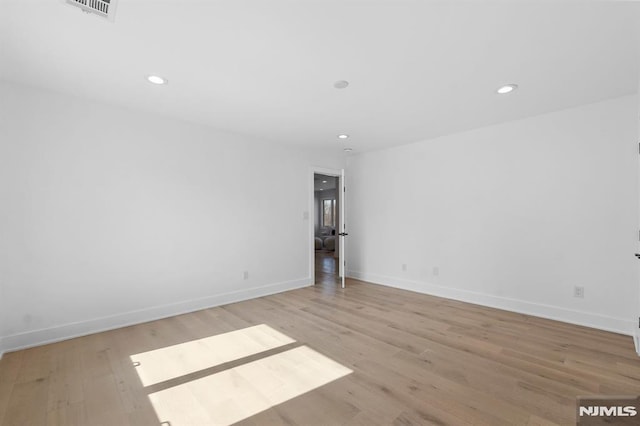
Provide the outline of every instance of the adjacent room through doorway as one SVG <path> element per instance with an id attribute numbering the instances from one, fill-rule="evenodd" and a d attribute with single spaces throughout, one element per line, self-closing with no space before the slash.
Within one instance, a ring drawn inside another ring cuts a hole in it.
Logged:
<path id="1" fill-rule="evenodd" d="M 338 232 L 339 216 L 338 177 L 324 175 L 315 173 L 314 178 L 314 238 L 315 260 L 315 283 L 338 287 L 340 283 L 339 270 L 339 245 Z"/>

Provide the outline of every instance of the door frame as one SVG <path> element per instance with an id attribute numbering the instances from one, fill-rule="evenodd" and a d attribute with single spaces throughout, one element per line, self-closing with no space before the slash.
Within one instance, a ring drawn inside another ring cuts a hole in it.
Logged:
<path id="1" fill-rule="evenodd" d="M 323 168 L 324 167 L 310 166 L 309 181 L 309 235 L 308 241 L 309 253 L 309 265 L 311 284 L 315 286 L 315 233 L 314 224 L 315 216 L 320 213 L 315 211 L 314 205 L 315 189 L 315 184 L 314 179 L 315 173 L 338 178 L 338 189 L 342 188 L 343 184 L 342 179 L 343 169 Z M 342 262 L 345 257 L 346 253 L 340 250 L 338 262 Z M 345 213 L 339 217 L 339 223 L 344 223 L 346 214 L 346 211 L 339 206 Z M 346 279 L 346 268 L 343 267 L 343 273 Z M 335 244 L 339 244 L 339 237 Z"/>

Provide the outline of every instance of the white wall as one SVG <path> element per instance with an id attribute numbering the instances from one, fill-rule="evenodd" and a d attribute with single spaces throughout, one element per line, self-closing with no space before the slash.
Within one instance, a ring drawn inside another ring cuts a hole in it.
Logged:
<path id="1" fill-rule="evenodd" d="M 633 255 L 638 237 L 637 136 L 638 102 L 634 95 L 391 149 L 354 156 L 348 163 L 349 251 L 348 260 L 349 275 L 374 282 L 630 334 L 636 321 L 639 282 L 637 262 Z M 573 298 L 573 286 L 585 286 L 585 299 Z M 407 272 L 402 271 L 402 263 L 408 264 Z"/>
<path id="2" fill-rule="evenodd" d="M 223 133 L 196 125 L 24 87 L 0 84 L 0 282 L 4 307 L 0 316 L 0 332 L 7 350 L 188 311 L 310 284 L 308 219 L 302 217 L 309 208 L 308 174 L 311 166 L 342 167 L 340 159 L 320 157 L 267 142 Z M 249 280 L 242 280 L 244 271 L 249 270 Z"/>

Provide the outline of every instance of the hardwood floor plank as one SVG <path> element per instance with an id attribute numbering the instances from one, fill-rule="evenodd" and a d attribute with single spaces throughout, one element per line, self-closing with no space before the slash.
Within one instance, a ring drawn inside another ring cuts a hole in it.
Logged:
<path id="1" fill-rule="evenodd" d="M 89 424 L 84 404 L 83 402 L 78 402 L 63 406 L 47 413 L 47 426 L 83 426 Z"/>
<path id="2" fill-rule="evenodd" d="M 22 360 L 24 355 L 24 351 L 18 351 L 20 352 L 6 353 L 0 361 L 0 424 L 3 424 L 3 420 L 6 414 L 12 392 L 20 369 L 22 364 Z"/>
<path id="3" fill-rule="evenodd" d="M 3 420 L 3 424 L 10 425 L 44 425 L 46 422 L 46 411 L 48 392 L 48 378 L 39 378 L 32 381 L 22 381 L 14 385 L 7 410 Z"/>
<path id="4" fill-rule="evenodd" d="M 81 405 L 84 397 L 82 384 L 83 380 L 83 375 L 80 351 L 76 341 L 70 340 L 52 345 L 51 370 L 49 377 L 49 391 L 47 405 L 47 413 L 57 411 L 65 414 L 68 407 Z"/>

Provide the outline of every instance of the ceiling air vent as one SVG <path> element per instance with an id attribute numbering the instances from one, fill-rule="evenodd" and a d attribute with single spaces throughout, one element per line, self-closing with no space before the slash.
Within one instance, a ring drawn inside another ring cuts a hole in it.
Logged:
<path id="1" fill-rule="evenodd" d="M 65 0 L 66 3 L 80 8 L 85 12 L 95 14 L 108 20 L 113 22 L 115 17 L 115 11 L 117 3 L 117 0 Z"/>

